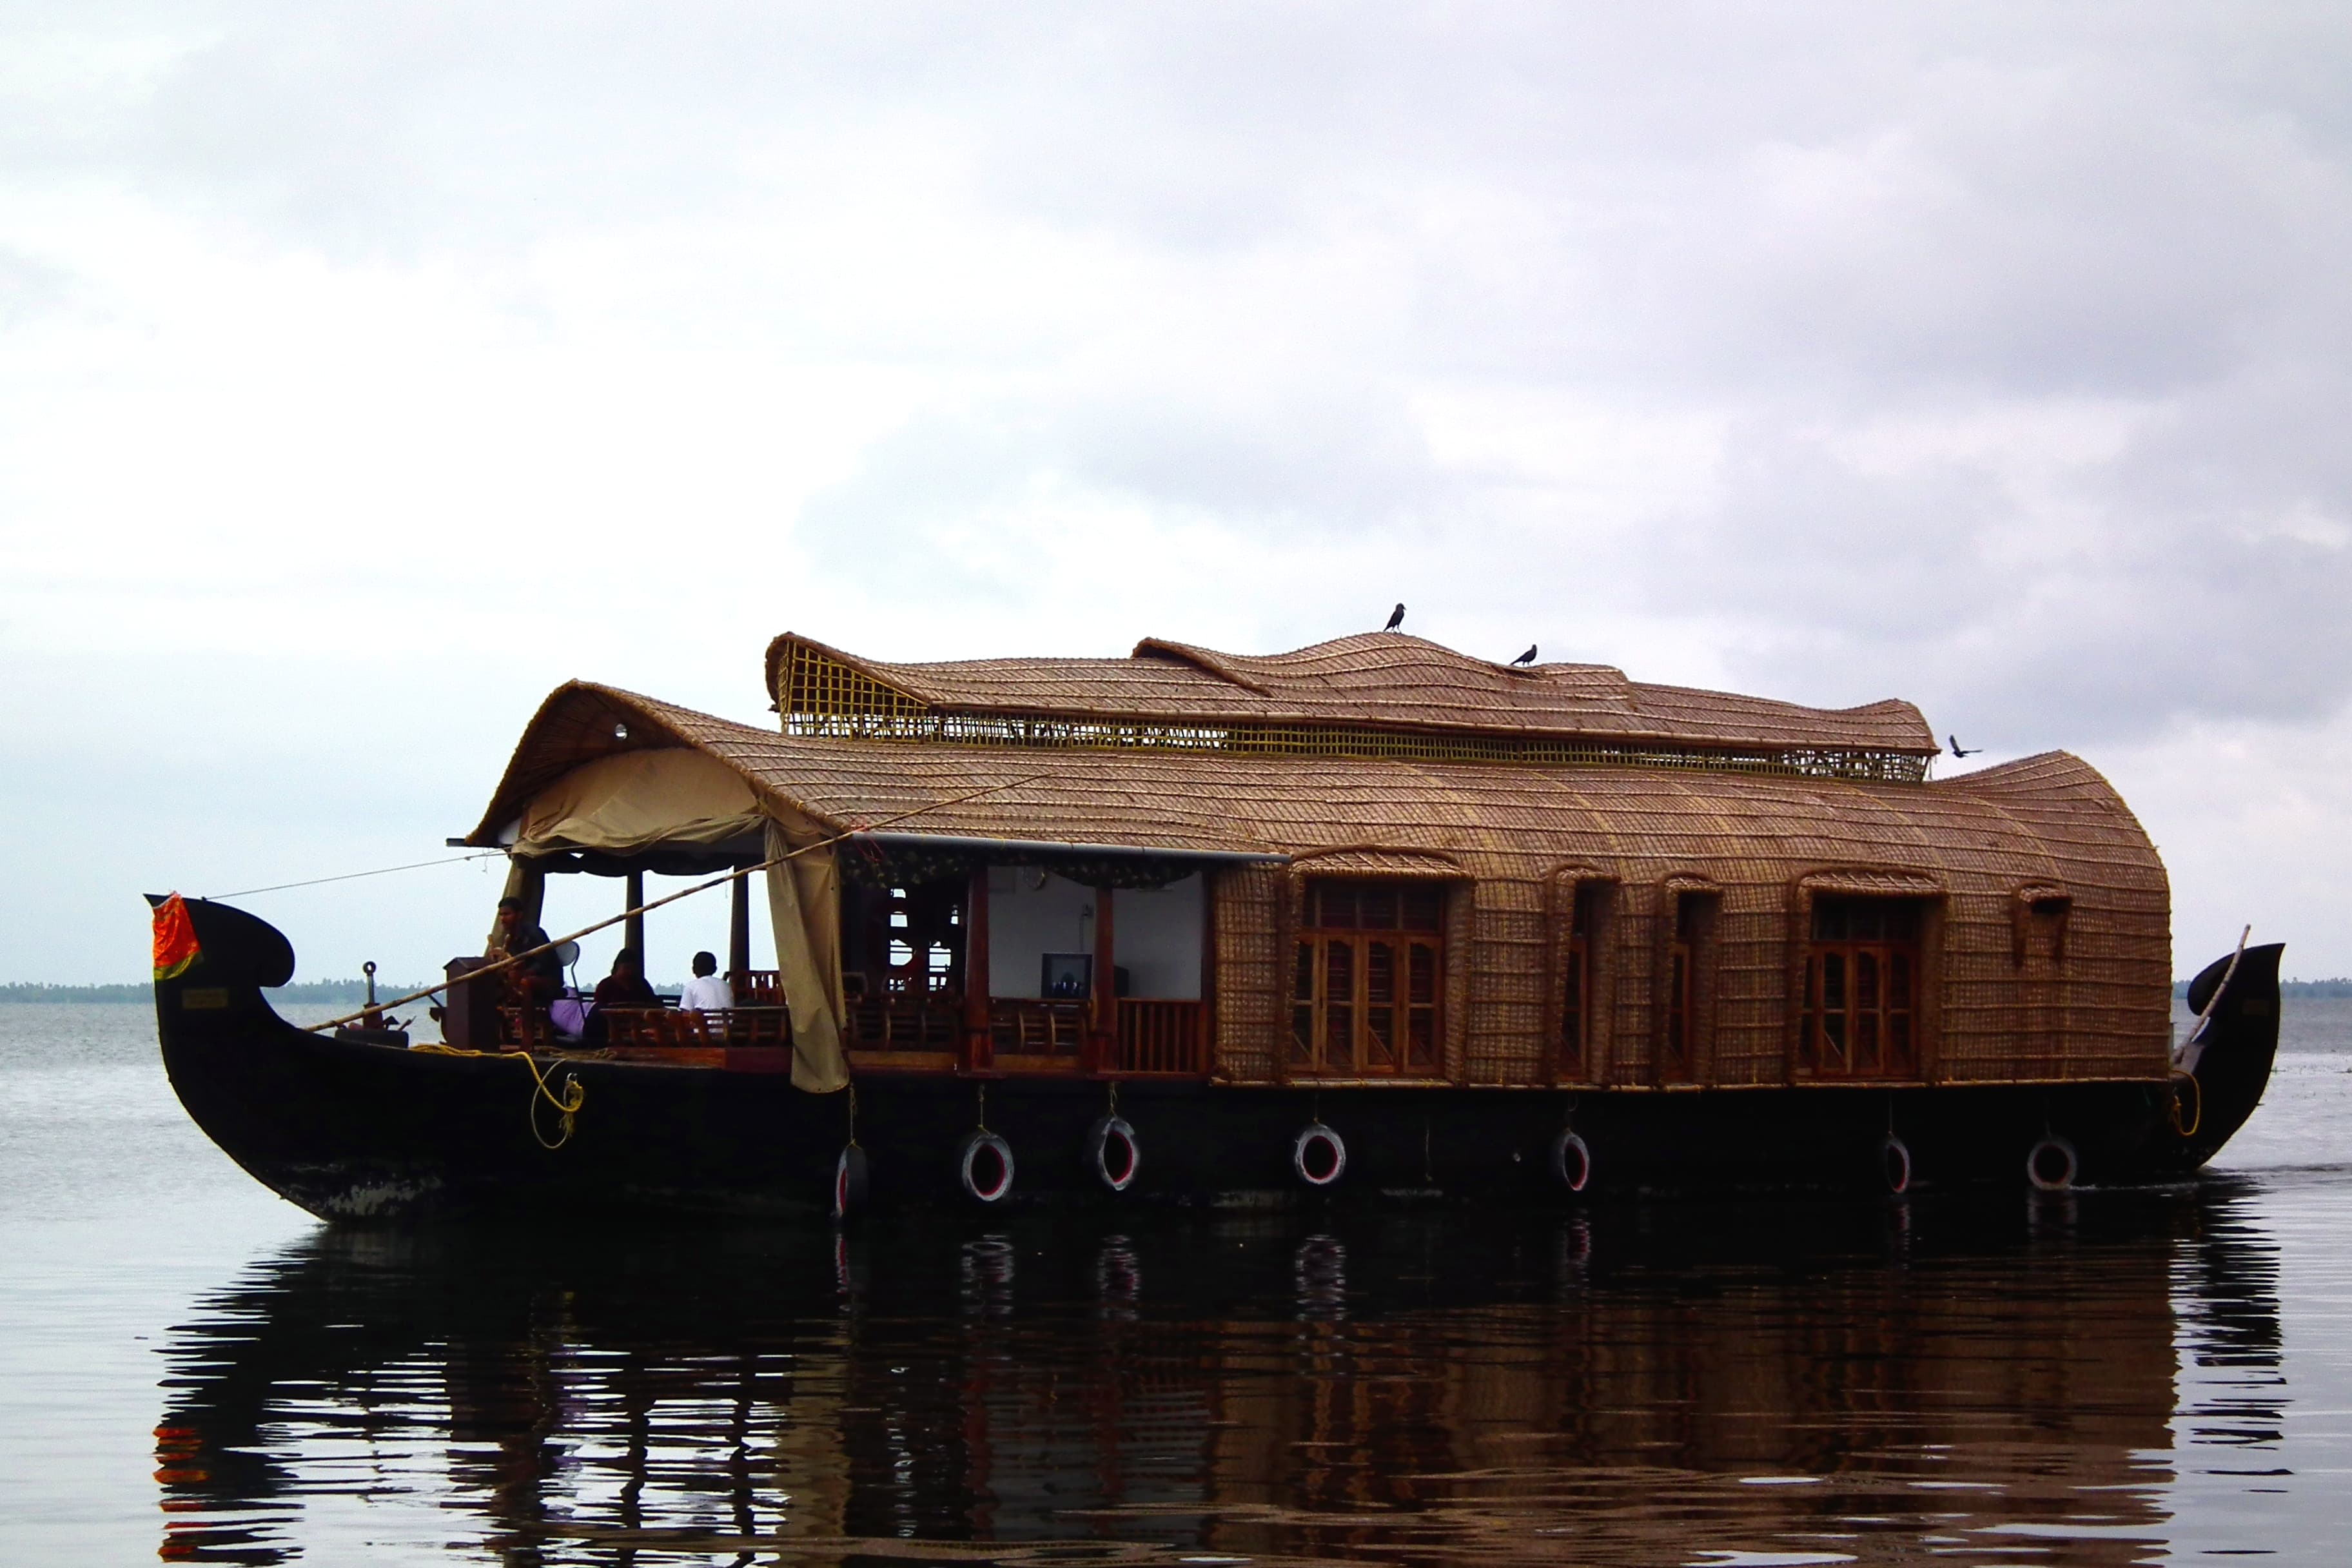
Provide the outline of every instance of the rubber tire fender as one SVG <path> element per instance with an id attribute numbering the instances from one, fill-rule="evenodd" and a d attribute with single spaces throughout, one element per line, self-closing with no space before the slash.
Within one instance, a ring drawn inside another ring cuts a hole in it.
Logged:
<path id="1" fill-rule="evenodd" d="M 1581 1137 L 1571 1130 L 1564 1128 L 1552 1142 L 1549 1153 L 1550 1169 L 1555 1176 L 1570 1194 L 1582 1194 L 1590 1181 L 1594 1168 L 1590 1147 Z"/>
<path id="2" fill-rule="evenodd" d="M 867 1205 L 870 1191 L 870 1170 L 867 1153 L 862 1146 L 854 1143 L 845 1146 L 837 1159 L 832 1191 L 832 1215 L 836 1221 L 847 1219 L 862 1212 Z"/>
<path id="3" fill-rule="evenodd" d="M 1889 1194 L 1893 1195 L 1902 1195 L 1907 1193 L 1915 1175 L 1915 1162 L 1907 1144 L 1899 1135 L 1890 1131 L 1881 1141 L 1878 1152 L 1881 1176 Z"/>
<path id="4" fill-rule="evenodd" d="M 1292 1153 L 1293 1169 L 1299 1180 L 1310 1186 L 1320 1188 L 1333 1185 L 1344 1175 L 1348 1162 L 1348 1152 L 1344 1141 L 1336 1131 L 1318 1120 L 1302 1129 L 1294 1139 Z M 1309 1146 L 1318 1142 L 1328 1143 L 1332 1154 L 1332 1169 L 1319 1177 L 1310 1173 L 1306 1163 Z"/>
<path id="5" fill-rule="evenodd" d="M 1106 1188 L 1114 1194 L 1126 1192 L 1135 1181 L 1140 1168 L 1140 1146 L 1133 1127 L 1122 1118 L 1107 1115 L 1093 1122 L 1087 1132 L 1086 1148 L 1089 1167 Z M 1113 1173 L 1111 1146 L 1115 1140 L 1126 1150 L 1122 1171 Z"/>
<path id="6" fill-rule="evenodd" d="M 2063 1137 L 2049 1134 L 2037 1141 L 2029 1151 L 2024 1163 L 2030 1184 L 2037 1190 L 2047 1192 L 2065 1191 L 2073 1187 L 2080 1173 L 2079 1153 L 2073 1143 Z M 2063 1161 L 2063 1172 L 2054 1177 L 2046 1177 L 2042 1170 L 2042 1158 L 2045 1151 L 2055 1152 Z"/>
<path id="7" fill-rule="evenodd" d="M 958 1150 L 957 1164 L 960 1182 L 966 1194 L 982 1204 L 992 1205 L 1001 1201 L 1012 1192 L 1014 1183 L 1014 1159 L 1009 1144 L 999 1134 L 977 1128 L 964 1138 Z M 983 1189 L 977 1178 L 976 1168 L 983 1153 L 992 1155 L 998 1163 L 1002 1178 L 991 1188 Z"/>

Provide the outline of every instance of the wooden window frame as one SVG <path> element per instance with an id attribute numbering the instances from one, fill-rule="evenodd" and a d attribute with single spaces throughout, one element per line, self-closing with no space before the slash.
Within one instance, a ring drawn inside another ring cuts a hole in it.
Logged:
<path id="1" fill-rule="evenodd" d="M 1679 876 L 1663 885 L 1658 913 L 1657 1026 L 1652 1065 L 1654 1081 L 1660 1084 L 1690 1084 L 1705 1081 L 1712 1070 L 1717 931 L 1722 898 L 1720 888 L 1708 879 Z"/>
<path id="2" fill-rule="evenodd" d="M 1446 1072 L 1448 884 L 1428 879 L 1352 876 L 1303 878 L 1297 924 L 1289 934 L 1283 1047 L 1286 1075 L 1306 1079 L 1385 1079 L 1443 1081 Z M 1392 900 L 1396 920 L 1391 924 L 1363 924 L 1361 900 Z M 1372 1019 L 1387 1013 L 1386 1060 L 1381 1059 Z M 1381 996 L 1375 952 L 1387 948 L 1385 999 Z M 1345 1059 L 1334 1060 L 1333 1035 L 1345 1030 Z M 1414 902 L 1427 914 L 1426 923 L 1408 923 Z M 1345 1000 L 1333 995 L 1335 982 L 1345 986 Z"/>
<path id="3" fill-rule="evenodd" d="M 1667 935 L 1663 970 L 1664 993 L 1660 1049 L 1656 1062 L 1661 1081 L 1681 1081 L 1690 1079 L 1695 1042 L 1692 1037 L 1696 1023 L 1695 983 L 1699 946 L 1690 930 L 1691 895 L 1670 894 L 1670 911 L 1664 925 Z"/>
<path id="4" fill-rule="evenodd" d="M 1794 1027 L 1790 1065 L 1793 1077 L 1811 1082 L 1916 1082 L 1927 1077 L 1930 1060 L 1930 970 L 1936 900 L 1915 894 L 1848 893 L 1824 889 L 1803 900 L 1796 990 L 1790 1008 Z"/>
<path id="5" fill-rule="evenodd" d="M 1611 1016 L 1612 941 L 1621 890 L 1616 879 L 1584 866 L 1561 868 L 1550 874 L 1548 914 L 1551 933 L 1546 994 L 1544 1082 L 1595 1085 L 1605 1080 Z"/>

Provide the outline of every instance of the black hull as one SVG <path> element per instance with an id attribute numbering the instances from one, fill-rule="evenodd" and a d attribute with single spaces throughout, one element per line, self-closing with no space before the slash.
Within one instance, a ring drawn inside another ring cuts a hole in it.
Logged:
<path id="1" fill-rule="evenodd" d="M 836 1161 L 852 1131 L 869 1158 L 874 1203 L 964 1202 L 957 1151 L 982 1117 L 1013 1148 L 1018 1170 L 1007 1204 L 1046 1199 L 1251 1206 L 1326 1197 L 1569 1201 L 1551 1166 L 1554 1140 L 1569 1125 L 1591 1149 L 1591 1194 L 1652 1189 L 1885 1188 L 1885 1134 L 1900 1135 L 1919 1185 L 2024 1184 L 2028 1150 L 2054 1134 L 2079 1151 L 2079 1183 L 2115 1184 L 2182 1178 L 2206 1162 L 2255 1108 L 2276 1050 L 2278 948 L 2250 949 L 2214 1014 L 2188 1117 L 2169 1084 L 2135 1081 L 2026 1085 L 1657 1090 L 1237 1088 L 1174 1080 L 1120 1083 L 1117 1109 L 1139 1134 L 1140 1173 L 1124 1194 L 1105 1190 L 1085 1149 L 1087 1130 L 1108 1109 L 1110 1086 L 1093 1079 L 860 1076 L 855 1096 L 803 1094 L 783 1075 L 604 1061 L 547 1061 L 551 1083 L 577 1080 L 586 1096 L 568 1139 L 551 1151 L 562 1121 L 519 1060 L 433 1053 L 308 1034 L 276 1017 L 260 991 L 292 967 L 278 933 L 236 910 L 194 904 L 207 956 L 195 972 L 156 986 L 160 1040 L 174 1091 L 203 1130 L 255 1178 L 310 1212 L 331 1220 L 495 1211 L 555 1212 L 583 1217 L 625 1211 L 821 1212 L 831 1204 Z M 1308 1189 L 1292 1169 L 1293 1137 L 1318 1118 L 1346 1139 L 1348 1169 L 1331 1187 Z"/>

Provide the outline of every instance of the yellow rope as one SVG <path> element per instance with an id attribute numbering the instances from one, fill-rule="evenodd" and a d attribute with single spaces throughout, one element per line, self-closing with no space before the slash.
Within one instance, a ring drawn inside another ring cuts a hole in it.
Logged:
<path id="1" fill-rule="evenodd" d="M 2172 1097 L 2169 1113 L 2170 1123 L 2177 1134 L 2185 1139 L 2193 1137 L 2201 1124 L 2202 1100 L 2201 1084 L 2193 1073 L 2176 1073 L 2172 1082 Z M 2195 1087 L 2195 1113 L 2183 1125 L 2182 1089 L 2183 1083 Z"/>
<path id="2" fill-rule="evenodd" d="M 548 1087 L 546 1077 L 528 1050 L 486 1052 L 451 1047 L 444 1044 L 429 1043 L 410 1047 L 412 1052 L 454 1057 L 492 1059 L 514 1059 L 521 1061 L 533 1077 L 536 1088 L 529 1107 L 528 1120 L 535 1140 L 544 1148 L 554 1151 L 567 1143 L 574 1130 L 574 1116 L 584 1103 L 584 1085 L 575 1077 L 566 1078 L 564 1097 L 559 1099 Z M 562 1112 L 562 1134 L 551 1143 L 540 1132 L 536 1107 L 541 1097 Z"/>

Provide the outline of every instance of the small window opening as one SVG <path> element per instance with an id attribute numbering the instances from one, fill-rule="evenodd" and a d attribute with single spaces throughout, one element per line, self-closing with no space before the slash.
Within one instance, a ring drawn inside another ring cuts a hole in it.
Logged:
<path id="1" fill-rule="evenodd" d="M 1574 889 L 1561 963 L 1561 1015 L 1559 1046 L 1559 1077 L 1572 1080 L 1584 1079 L 1590 1073 L 1596 1046 L 1594 1032 L 1599 1004 L 1595 961 L 1612 889 L 1604 882 L 1581 879 Z"/>
<path id="2" fill-rule="evenodd" d="M 1684 890 L 1675 892 L 1669 916 L 1671 924 L 1662 958 L 1664 990 L 1658 1073 L 1663 1081 L 1687 1081 L 1696 1078 L 1706 1042 L 1707 955 L 1718 896 L 1711 891 Z"/>

